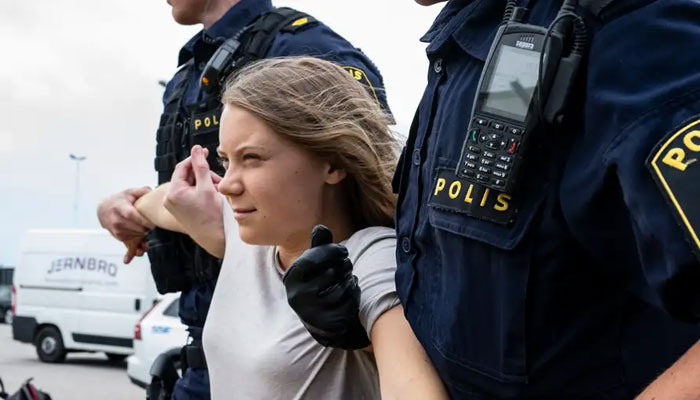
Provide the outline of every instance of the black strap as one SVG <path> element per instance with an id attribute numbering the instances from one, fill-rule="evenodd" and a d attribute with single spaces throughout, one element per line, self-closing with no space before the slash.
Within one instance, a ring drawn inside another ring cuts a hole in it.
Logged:
<path id="1" fill-rule="evenodd" d="M 307 26 L 318 21 L 315 18 L 303 12 L 287 7 L 281 7 L 274 9 L 255 20 L 247 30 L 245 36 L 245 40 L 242 47 L 248 60 L 256 60 L 264 58 L 272 42 L 279 32 L 283 30 L 293 32 L 296 30 L 294 25 L 296 21 L 303 22 L 297 27 Z"/>
<path id="2" fill-rule="evenodd" d="M 579 0 L 579 5 L 584 8 L 591 12 L 591 13 L 597 17 L 600 17 L 607 7 L 611 5 L 615 0 Z"/>

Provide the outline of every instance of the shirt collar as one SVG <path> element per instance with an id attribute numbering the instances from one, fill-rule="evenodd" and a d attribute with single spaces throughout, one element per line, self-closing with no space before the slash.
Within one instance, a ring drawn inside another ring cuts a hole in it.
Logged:
<path id="1" fill-rule="evenodd" d="M 436 52 L 442 48 L 446 41 L 450 38 L 467 53 L 480 60 L 485 61 L 492 43 L 497 27 L 500 23 L 505 9 L 506 0 L 450 0 L 443 9 L 428 32 L 422 37 L 421 41 L 430 43 L 426 50 L 428 54 Z"/>
<path id="2" fill-rule="evenodd" d="M 179 55 L 178 66 L 180 66 L 192 58 L 204 61 L 210 57 L 222 41 L 232 37 L 259 16 L 273 9 L 271 0 L 242 0 L 233 6 L 221 17 L 207 29 L 203 29 L 191 38 L 181 49 Z"/>

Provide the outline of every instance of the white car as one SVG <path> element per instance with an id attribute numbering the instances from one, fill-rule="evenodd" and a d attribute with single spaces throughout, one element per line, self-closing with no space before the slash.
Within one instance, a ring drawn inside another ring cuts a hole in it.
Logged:
<path id="1" fill-rule="evenodd" d="M 188 333 L 185 325 L 181 323 L 178 313 L 179 293 L 169 293 L 160 298 L 141 318 L 134 327 L 134 354 L 127 358 L 127 373 L 131 381 L 138 386 L 145 387 L 151 382 L 150 368 L 156 358 L 162 353 L 172 351 L 179 352 L 181 347 L 187 343 Z"/>

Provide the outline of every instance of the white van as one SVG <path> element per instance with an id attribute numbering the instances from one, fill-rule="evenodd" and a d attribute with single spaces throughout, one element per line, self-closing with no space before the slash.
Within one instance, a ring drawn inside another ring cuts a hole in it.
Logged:
<path id="1" fill-rule="evenodd" d="M 13 338 L 18 341 L 35 344 L 38 358 L 45 362 L 62 362 L 68 352 L 75 351 L 105 352 L 111 360 L 122 360 L 128 355 L 133 353 L 133 329 L 141 314 L 150 307 L 158 296 L 151 274 L 147 257 L 136 258 L 128 266 L 122 263 L 126 247 L 103 230 L 30 230 L 26 234 L 23 241 L 19 263 L 14 272 L 14 299 Z"/>

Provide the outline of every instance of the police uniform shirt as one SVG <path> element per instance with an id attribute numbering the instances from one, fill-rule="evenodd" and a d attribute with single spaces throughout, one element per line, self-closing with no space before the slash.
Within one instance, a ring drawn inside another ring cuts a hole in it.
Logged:
<path id="1" fill-rule="evenodd" d="M 389 110 L 380 72 L 367 56 L 324 24 L 316 20 L 307 24 L 300 24 L 293 32 L 283 31 L 276 36 L 266 54 L 266 58 L 308 55 L 322 58 L 341 66 L 356 79 L 364 84 L 385 110 Z M 184 109 L 208 99 L 199 88 L 199 79 L 207 62 L 222 42 L 232 37 L 259 16 L 273 9 L 271 0 L 243 0 L 236 4 L 209 28 L 200 32 L 191 38 L 180 51 L 178 64 L 181 68 L 168 83 L 163 98 L 164 104 L 168 104 L 180 85 L 187 85 L 182 104 Z M 183 291 L 180 302 L 180 316 L 188 326 L 203 327 L 215 284 L 215 280 L 207 282 L 193 284 L 191 289 Z M 200 112 L 191 114 L 188 128 L 191 134 L 198 134 L 218 135 L 219 111 Z M 215 152 L 210 152 L 209 163 L 213 170 L 220 171 Z M 178 158 L 183 160 L 189 153 L 189 144 L 185 144 L 183 152 Z M 189 62 L 193 63 L 193 69 L 182 68 Z M 190 330 L 198 338 L 200 330 Z"/>
<path id="2" fill-rule="evenodd" d="M 523 186 L 509 196 L 458 180 L 454 175 L 469 122 L 472 104 L 482 68 L 505 8 L 505 1 L 451 0 L 422 40 L 428 42 L 428 83 L 418 109 L 393 183 L 399 194 L 397 214 L 397 289 L 410 322 L 454 399 L 631 398 L 700 337 L 697 326 L 678 322 L 699 320 L 698 199 L 700 143 L 700 3 L 691 0 L 619 1 L 599 18 L 579 9 L 586 21 L 591 46 L 564 126 L 545 136 L 536 153 L 530 154 Z M 528 23 L 547 27 L 558 12 L 561 1 L 521 1 L 530 10 Z M 510 223 L 500 224 L 488 220 L 508 212 Z"/>

